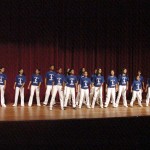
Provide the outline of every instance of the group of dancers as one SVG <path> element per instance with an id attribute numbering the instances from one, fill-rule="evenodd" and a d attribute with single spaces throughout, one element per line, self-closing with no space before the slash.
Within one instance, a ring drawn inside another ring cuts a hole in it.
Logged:
<path id="1" fill-rule="evenodd" d="M 54 65 L 51 65 L 48 72 L 46 74 L 44 82 L 46 87 L 45 98 L 43 104 L 45 106 L 47 105 L 51 93 L 50 110 L 52 110 L 55 103 L 56 94 L 59 93 L 60 104 L 61 110 L 66 109 L 68 105 L 68 101 L 71 102 L 73 109 L 81 108 L 83 103 L 86 104 L 87 108 L 95 108 L 95 103 L 99 104 L 100 108 L 107 108 L 111 100 L 113 108 L 119 107 L 118 106 L 122 95 L 123 103 L 123 107 L 128 107 L 126 96 L 126 92 L 130 89 L 129 86 L 129 78 L 127 75 L 127 69 L 123 68 L 122 72 L 117 78 L 115 75 L 115 71 L 113 70 L 110 71 L 110 75 L 108 76 L 106 82 L 102 73 L 102 68 L 97 68 L 91 78 L 88 77 L 88 73 L 85 68 L 81 68 L 81 72 L 77 77 L 75 74 L 74 69 L 67 69 L 67 74 L 65 75 L 62 74 L 62 68 L 58 68 L 57 72 L 54 71 Z M 137 97 L 139 107 L 142 107 L 142 93 L 143 91 L 147 92 L 146 102 L 146 106 L 149 106 L 150 92 L 150 79 L 147 79 L 146 88 L 144 85 L 144 79 L 141 74 L 141 71 L 138 71 L 137 75 L 136 75 L 131 86 L 132 98 L 130 104 L 132 108 Z M 40 69 L 36 68 L 35 72 L 32 76 L 28 85 L 28 89 L 30 90 L 30 97 L 28 102 L 28 106 L 32 106 L 34 93 L 36 93 L 37 106 L 41 106 L 40 97 L 40 87 L 43 80 L 40 74 Z M 21 99 L 21 106 L 24 106 L 24 86 L 26 82 L 26 78 L 24 74 L 24 70 L 20 69 L 18 74 L 16 77 L 14 85 L 15 95 L 15 100 L 13 106 L 17 106 L 18 102 L 19 92 Z M 4 67 L 0 67 L 0 83 L 1 99 L 1 103 L 2 107 L 6 107 L 4 95 L 6 87 L 7 76 L 6 76 Z M 106 83 L 105 89 L 106 95 L 106 99 L 103 103 L 103 96 L 104 82 Z M 116 96 L 116 92 L 118 92 L 117 98 Z"/>

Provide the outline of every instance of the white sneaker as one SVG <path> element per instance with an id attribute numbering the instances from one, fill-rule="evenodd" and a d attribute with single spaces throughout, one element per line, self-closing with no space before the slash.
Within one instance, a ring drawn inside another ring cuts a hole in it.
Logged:
<path id="1" fill-rule="evenodd" d="M 24 107 L 24 105 L 21 105 L 21 107 Z"/>
<path id="2" fill-rule="evenodd" d="M 92 107 L 88 106 L 86 107 L 89 109 Z"/>
<path id="3" fill-rule="evenodd" d="M 52 107 L 50 107 L 51 112 L 52 111 Z"/>
<path id="4" fill-rule="evenodd" d="M 5 104 L 1 104 L 3 105 L 1 106 L 6 108 L 6 105 Z"/>
<path id="5" fill-rule="evenodd" d="M 100 106 L 100 108 L 103 108 L 103 106 Z"/>
<path id="6" fill-rule="evenodd" d="M 130 107 L 133 107 L 133 104 L 130 104 Z"/>
<path id="7" fill-rule="evenodd" d="M 37 106 L 41 106 L 41 104 L 37 104 Z"/>
<path id="8" fill-rule="evenodd" d="M 143 107 L 143 105 L 141 104 L 138 106 Z"/>
<path id="9" fill-rule="evenodd" d="M 147 107 L 150 105 L 146 104 L 146 108 Z"/>
<path id="10" fill-rule="evenodd" d="M 124 107 L 129 107 L 126 105 L 124 105 Z"/>
<path id="11" fill-rule="evenodd" d="M 18 105 L 14 104 L 11 106 L 15 107 Z"/>

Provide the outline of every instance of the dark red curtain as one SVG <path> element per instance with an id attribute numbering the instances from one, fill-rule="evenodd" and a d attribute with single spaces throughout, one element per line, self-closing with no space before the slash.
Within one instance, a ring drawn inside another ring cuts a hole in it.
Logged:
<path id="1" fill-rule="evenodd" d="M 84 67 L 89 71 L 90 76 L 93 72 L 95 67 L 101 67 L 106 78 L 110 71 L 110 69 L 115 69 L 117 76 L 123 67 L 127 67 L 130 80 L 130 84 L 138 69 L 142 70 L 143 75 L 145 79 L 149 77 L 150 67 L 149 68 L 150 60 L 149 44 L 150 42 L 150 15 L 149 8 L 150 2 L 146 0 L 106 0 L 51 0 L 53 1 L 45 0 L 33 0 L 29 1 L 23 0 L 5 0 L 0 2 L 0 64 L 6 68 L 6 73 L 8 77 L 6 96 L 7 103 L 14 101 L 14 93 L 13 86 L 15 78 L 19 68 L 22 67 L 25 71 L 27 79 L 26 89 L 30 78 L 36 67 L 41 68 L 41 73 L 44 79 L 45 74 L 51 64 L 54 64 L 56 69 L 60 66 L 64 69 L 72 67 L 75 69 L 75 73 L 78 74 L 79 68 Z M 43 83 L 41 90 L 41 101 L 43 101 L 45 92 L 44 85 Z M 29 91 L 25 90 L 26 101 L 28 101 L 29 95 Z"/>

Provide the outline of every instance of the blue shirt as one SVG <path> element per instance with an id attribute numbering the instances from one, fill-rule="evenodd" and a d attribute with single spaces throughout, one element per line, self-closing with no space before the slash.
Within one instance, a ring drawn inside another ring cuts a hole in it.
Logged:
<path id="1" fill-rule="evenodd" d="M 45 74 L 47 75 L 45 76 L 47 80 L 47 85 L 52 85 L 53 80 L 54 82 L 54 76 L 57 74 L 53 71 L 49 71 Z"/>
<path id="2" fill-rule="evenodd" d="M 42 82 L 42 78 L 41 75 L 39 75 L 33 74 L 31 80 L 31 85 L 39 86 L 39 83 Z"/>
<path id="3" fill-rule="evenodd" d="M 116 77 L 114 76 L 108 76 L 107 81 L 108 88 L 114 88 L 118 82 Z"/>
<path id="4" fill-rule="evenodd" d="M 127 76 L 123 74 L 122 75 L 120 74 L 118 78 L 119 85 L 127 85 L 127 83 L 129 80 L 128 76 Z"/>
<path id="5" fill-rule="evenodd" d="M 139 80 L 134 80 L 132 84 L 132 88 L 134 91 L 138 91 L 142 88 L 142 84 L 140 80 L 138 81 Z"/>
<path id="6" fill-rule="evenodd" d="M 16 78 L 15 83 L 16 81 L 16 87 L 21 87 L 26 81 L 26 77 L 23 75 L 17 75 Z"/>
<path id="7" fill-rule="evenodd" d="M 4 85 L 4 81 L 7 80 L 7 76 L 5 74 L 1 73 L 0 74 L 0 85 Z"/>
<path id="8" fill-rule="evenodd" d="M 149 79 L 148 77 L 147 82 L 148 87 L 150 87 L 150 77 Z"/>
<path id="9" fill-rule="evenodd" d="M 140 79 L 141 85 L 144 81 L 144 80 L 143 76 L 140 75 Z M 133 79 L 136 80 L 136 78 Z"/>
<path id="10" fill-rule="evenodd" d="M 88 89 L 90 84 L 91 84 L 91 82 L 90 78 L 86 77 L 82 78 L 81 78 L 80 82 L 82 90 L 83 89 Z"/>
<path id="11" fill-rule="evenodd" d="M 74 88 L 76 83 L 77 83 L 77 77 L 74 75 L 69 75 L 66 77 L 66 81 L 64 82 L 66 82 L 66 86 L 69 87 Z"/>
<path id="12" fill-rule="evenodd" d="M 103 84 L 101 83 L 104 83 L 104 77 L 100 75 L 98 75 L 94 77 L 92 81 L 93 82 L 95 87 L 99 87 Z"/>
<path id="13" fill-rule="evenodd" d="M 77 77 L 78 82 L 80 85 L 81 78 L 85 78 L 83 77 L 85 76 L 81 75 Z"/>
<path id="14" fill-rule="evenodd" d="M 93 79 L 98 75 L 94 74 L 91 76 L 91 81 L 93 81 Z"/>
<path id="15" fill-rule="evenodd" d="M 54 77 L 54 82 L 53 80 L 55 86 L 56 85 L 62 85 L 63 83 L 64 81 L 65 83 L 65 79 L 64 75 L 60 74 L 56 74 Z"/>

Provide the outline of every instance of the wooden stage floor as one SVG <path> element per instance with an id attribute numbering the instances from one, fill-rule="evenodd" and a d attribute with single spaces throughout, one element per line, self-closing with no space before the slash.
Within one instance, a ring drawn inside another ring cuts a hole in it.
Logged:
<path id="1" fill-rule="evenodd" d="M 87 119 L 102 118 L 106 118 L 125 117 L 146 116 L 150 116 L 150 105 L 149 107 L 145 107 L 145 103 L 144 102 L 143 107 L 140 107 L 136 104 L 135 103 L 133 108 L 130 107 L 126 108 L 121 105 L 117 108 L 113 108 L 111 104 L 108 108 L 99 108 L 99 106 L 96 106 L 95 109 L 87 109 L 84 105 L 82 109 L 77 109 L 75 110 L 70 107 L 69 107 L 65 110 L 60 110 L 60 106 L 58 104 L 54 107 L 52 111 L 49 110 L 49 106 L 44 106 L 38 107 L 35 103 L 32 107 L 28 107 L 26 103 L 25 107 L 21 107 L 19 104 L 17 107 L 12 107 L 12 104 L 7 105 L 7 107 L 5 108 L 0 107 L 0 121 L 23 121 L 42 120 L 57 120 L 76 119 Z"/>

